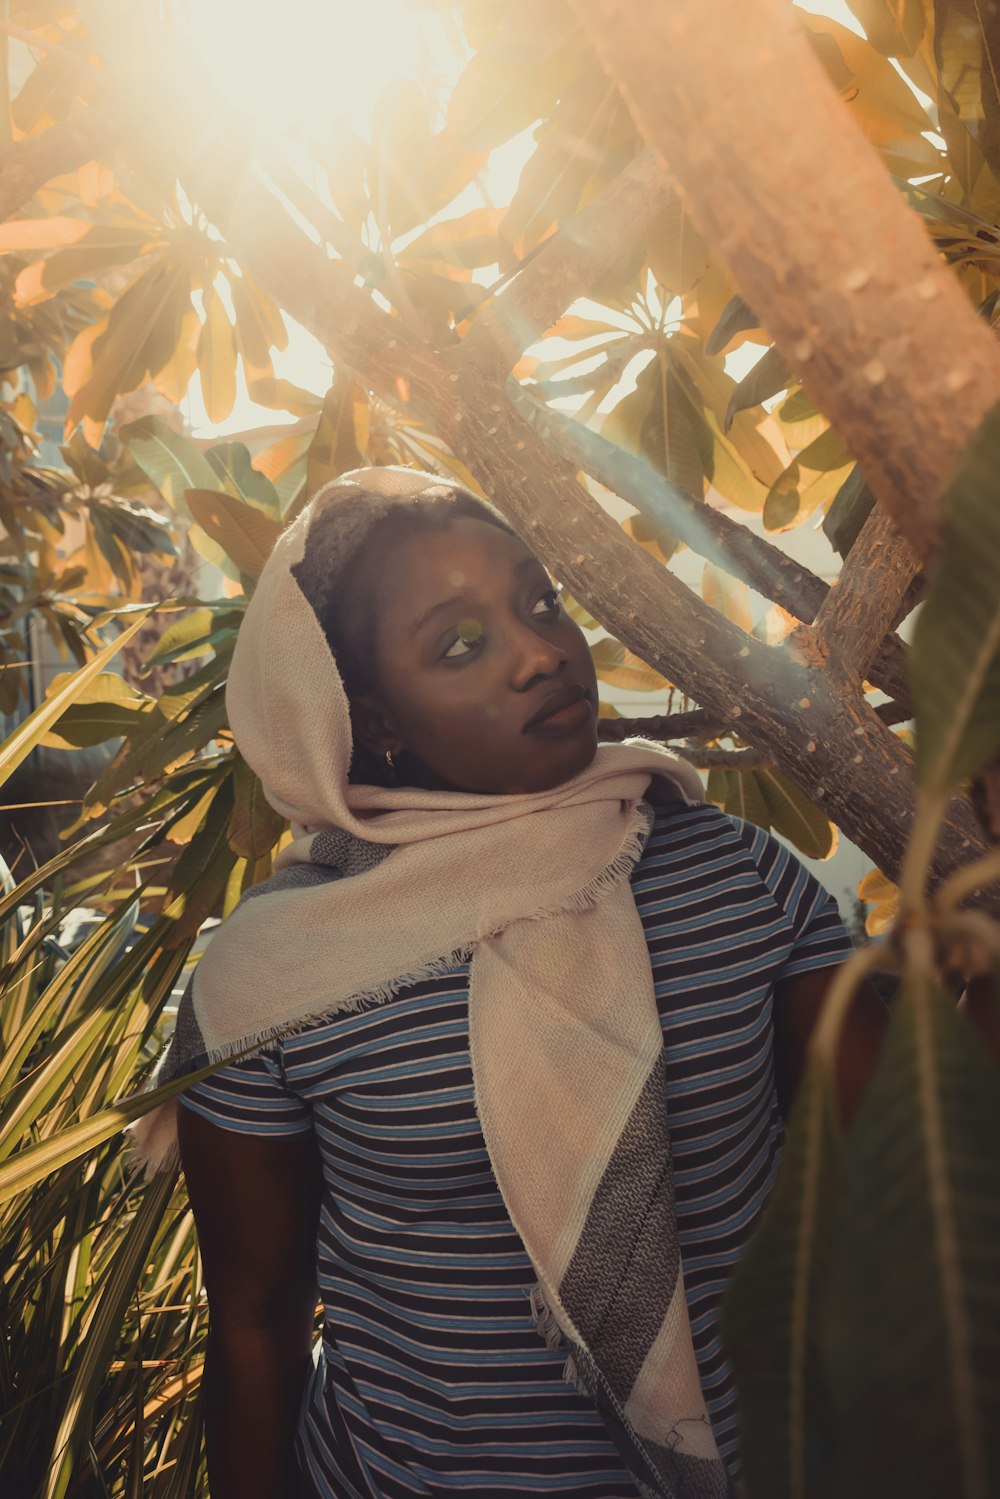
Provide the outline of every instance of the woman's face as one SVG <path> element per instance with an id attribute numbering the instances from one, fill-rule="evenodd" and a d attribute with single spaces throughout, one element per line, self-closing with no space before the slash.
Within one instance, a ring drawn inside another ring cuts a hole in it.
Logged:
<path id="1" fill-rule="evenodd" d="M 351 703 L 356 735 L 377 754 L 403 758 L 407 781 L 424 786 L 497 794 L 546 790 L 584 770 L 597 752 L 597 680 L 585 636 L 563 611 L 545 569 L 520 541 L 487 521 L 460 516 L 441 528 L 400 539 L 377 566 L 374 656 L 377 690 Z"/>

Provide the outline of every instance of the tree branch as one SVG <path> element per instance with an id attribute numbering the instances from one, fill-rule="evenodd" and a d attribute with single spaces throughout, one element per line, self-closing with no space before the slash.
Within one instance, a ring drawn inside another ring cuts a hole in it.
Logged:
<path id="1" fill-rule="evenodd" d="M 673 0 L 669 6 L 631 7 L 618 0 L 571 0 L 603 64 L 625 97 L 640 128 L 676 180 L 697 223 L 725 260 L 748 300 L 860 464 L 873 491 L 924 562 L 939 545 L 939 495 L 956 459 L 988 410 L 1000 401 L 1000 349 L 914 213 L 906 207 L 873 147 L 866 141 L 804 36 L 801 15 L 784 0 Z"/>
<path id="2" fill-rule="evenodd" d="M 92 159 L 108 145 L 110 137 L 107 124 L 92 112 L 52 126 L 40 134 L 29 136 L 15 144 L 0 149 L 0 221 L 6 221 L 33 197 L 37 191 L 53 178 L 73 171 Z"/>
<path id="3" fill-rule="evenodd" d="M 860 680 L 867 678 L 883 642 L 898 621 L 900 610 L 920 567 L 909 545 L 901 538 L 891 517 L 879 507 L 874 507 L 815 616 L 814 629 L 818 639 Z"/>
<path id="4" fill-rule="evenodd" d="M 713 562 L 802 621 L 809 624 L 828 603 L 832 587 L 776 547 L 727 515 L 669 482 L 644 459 L 628 453 L 579 422 L 535 400 L 511 380 L 507 388 L 517 408 L 537 429 L 547 445 L 685 543 L 698 555 Z M 877 686 L 898 702 L 907 704 L 906 648 L 895 636 L 876 641 L 872 662 L 865 661 L 866 673 Z"/>
<path id="5" fill-rule="evenodd" d="M 704 710 L 693 710 L 688 712 L 665 715 L 654 715 L 638 718 L 603 718 L 598 720 L 598 738 L 607 742 L 620 742 L 626 738 L 638 736 L 663 741 L 698 737 L 715 738 L 727 732 L 726 726 Z"/>
<path id="6" fill-rule="evenodd" d="M 580 212 L 540 247 L 501 295 L 479 313 L 465 340 L 466 357 L 489 370 L 498 382 L 515 366 L 523 351 L 543 335 L 574 300 L 583 295 L 645 233 L 674 196 L 651 150 L 640 154 Z"/>

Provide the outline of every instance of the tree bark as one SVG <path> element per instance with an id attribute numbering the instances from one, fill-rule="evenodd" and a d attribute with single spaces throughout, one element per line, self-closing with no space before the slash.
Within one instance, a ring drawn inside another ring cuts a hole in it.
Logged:
<path id="1" fill-rule="evenodd" d="M 543 335 L 576 298 L 587 293 L 603 273 L 611 269 L 622 255 L 624 225 L 630 240 L 641 239 L 674 195 L 651 151 L 644 151 L 533 256 L 499 297 L 479 314 L 465 341 L 470 357 L 483 368 L 491 367 L 499 385 L 526 348 Z"/>
<path id="2" fill-rule="evenodd" d="M 860 682 L 875 671 L 872 680 L 879 684 L 877 669 L 873 665 L 887 636 L 894 628 L 919 566 L 910 547 L 900 536 L 890 516 L 877 506 L 868 518 L 815 617 L 814 626 L 818 638 Z"/>
<path id="3" fill-rule="evenodd" d="M 922 562 L 934 557 L 939 537 L 939 497 L 951 468 L 986 412 L 1000 400 L 1000 348 L 911 211 L 905 206 L 876 152 L 865 140 L 807 42 L 800 19 L 788 0 L 682 0 L 645 8 L 614 0 L 571 0 L 606 69 L 621 90 L 639 127 L 679 186 L 695 220 L 728 265 L 748 301 L 860 464 L 872 489 Z"/>
<path id="4" fill-rule="evenodd" d="M 716 510 L 667 481 L 644 460 L 630 454 L 574 419 L 521 395 L 515 398 L 518 410 L 527 417 L 549 447 L 677 537 L 694 552 L 724 569 L 804 623 L 817 622 L 823 612 L 829 628 L 836 628 L 837 614 L 829 602 L 837 583 L 830 585 L 765 539 L 758 536 L 721 510 Z M 909 692 L 904 645 L 874 622 L 872 629 L 873 651 L 865 666 L 870 679 L 902 709 L 908 709 Z M 863 608 L 866 586 L 863 571 L 855 569 L 852 592 Z M 901 568 L 913 553 L 901 552 Z"/>
<path id="5" fill-rule="evenodd" d="M 108 132 L 94 114 L 53 125 L 39 135 L 30 136 L 12 145 L 0 149 L 0 222 L 8 219 L 33 197 L 36 192 L 54 177 L 73 171 L 90 160 L 108 144 Z"/>

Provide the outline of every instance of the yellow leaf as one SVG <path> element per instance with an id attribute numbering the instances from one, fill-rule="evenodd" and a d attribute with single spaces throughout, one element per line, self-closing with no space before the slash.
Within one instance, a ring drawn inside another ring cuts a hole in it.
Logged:
<path id="1" fill-rule="evenodd" d="M 21 725 L 0 746 L 0 784 L 6 781 L 43 738 L 69 706 L 84 692 L 124 645 L 142 628 L 152 610 L 143 613 L 114 640 L 65 681 L 64 685 L 47 697 Z"/>
<path id="2" fill-rule="evenodd" d="M 198 346 L 201 327 L 196 311 L 191 307 L 182 315 L 180 331 L 173 356 L 156 375 L 154 382 L 157 390 L 174 405 L 178 405 L 186 394 L 198 361 Z"/>
<path id="3" fill-rule="evenodd" d="M 71 397 L 84 385 L 91 375 L 93 367 L 93 345 L 107 330 L 108 317 L 106 316 L 79 332 L 66 353 L 63 366 L 63 387 L 67 395 Z"/>
<path id="4" fill-rule="evenodd" d="M 702 596 L 705 601 L 735 623 L 748 634 L 751 630 L 753 622 L 749 590 L 745 583 L 732 577 L 716 565 L 710 562 L 705 564 L 702 576 Z"/>
<path id="5" fill-rule="evenodd" d="M 90 220 L 56 216 L 48 218 L 12 220 L 0 225 L 0 253 L 31 251 L 58 248 L 76 244 L 92 229 Z"/>
<path id="6" fill-rule="evenodd" d="M 312 441 L 316 427 L 315 423 L 302 423 L 254 455 L 254 465 L 262 474 L 273 482 L 277 480 L 300 458 L 307 452 Z"/>
<path id="7" fill-rule="evenodd" d="M 865 922 L 866 932 L 871 936 L 879 936 L 888 929 L 898 914 L 900 902 L 900 890 L 876 867 L 862 877 L 857 888 L 857 894 L 860 901 L 871 907 Z"/>
<path id="8" fill-rule="evenodd" d="M 259 575 L 282 529 L 281 525 L 258 509 L 222 492 L 191 488 L 186 494 L 186 501 L 195 519 L 213 541 L 221 547 L 242 573 L 254 579 Z"/>
<path id="9" fill-rule="evenodd" d="M 233 328 L 223 303 L 214 287 L 209 287 L 205 293 L 204 304 L 205 319 L 198 343 L 198 366 L 201 377 L 203 399 L 209 419 L 214 423 L 222 422 L 229 416 L 235 402 L 236 386 L 236 347 Z"/>
<path id="10" fill-rule="evenodd" d="M 619 642 L 608 637 L 591 646 L 591 654 L 599 677 L 610 684 L 631 691 L 668 691 L 671 684 L 657 672 Z"/>

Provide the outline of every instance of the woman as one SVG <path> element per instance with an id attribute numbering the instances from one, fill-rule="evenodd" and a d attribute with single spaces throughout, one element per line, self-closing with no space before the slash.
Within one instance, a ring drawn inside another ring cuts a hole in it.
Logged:
<path id="1" fill-rule="evenodd" d="M 237 745 L 297 834 L 272 880 L 251 892 L 210 945 L 183 1007 L 169 1071 L 240 1057 L 182 1095 L 178 1132 L 211 1303 L 207 1422 L 212 1499 L 546 1494 L 582 1499 L 735 1494 L 736 1404 L 716 1325 L 720 1297 L 772 1186 L 783 1136 L 778 1090 L 790 1096 L 831 969 L 851 948 L 830 898 L 774 839 L 703 804 L 694 772 L 652 744 L 597 745 L 597 687 L 589 650 L 540 564 L 490 507 L 426 474 L 364 470 L 328 486 L 280 540 L 247 611 L 227 697 Z M 872 1065 L 883 1018 L 873 995 L 856 1005 L 843 1051 L 842 1104 L 850 1110 Z M 315 1367 L 310 1352 L 318 1290 L 324 1335 Z"/>

